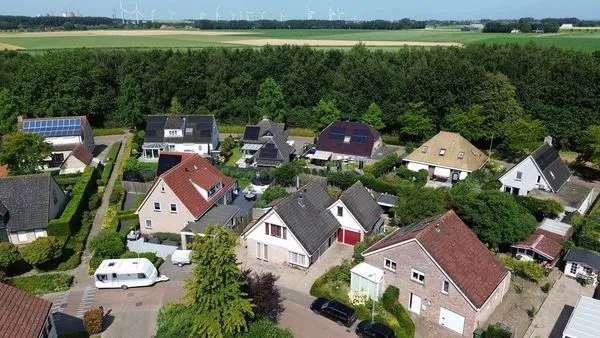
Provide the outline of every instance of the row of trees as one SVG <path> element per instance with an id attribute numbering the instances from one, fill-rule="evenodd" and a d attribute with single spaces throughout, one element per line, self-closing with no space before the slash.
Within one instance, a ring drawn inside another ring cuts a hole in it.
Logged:
<path id="1" fill-rule="evenodd" d="M 364 29 L 387 30 L 416 29 L 424 29 L 426 25 L 426 21 L 417 21 L 406 18 L 394 21 L 384 20 L 357 21 L 337 20 L 287 20 L 283 21 L 275 20 L 197 20 L 193 21 L 193 27 L 201 29 Z"/>
<path id="2" fill-rule="evenodd" d="M 178 109 L 186 113 L 215 114 L 220 122 L 239 123 L 255 122 L 265 113 L 287 122 L 289 126 L 319 128 L 325 114 L 339 115 L 341 119 L 360 120 L 374 102 L 379 108 L 385 132 L 397 134 L 409 140 L 422 138 L 442 128 L 460 128 L 461 133 L 472 134 L 471 139 L 488 146 L 493 136 L 495 145 L 510 132 L 537 138 L 542 133 L 552 134 L 564 147 L 575 149 L 581 145 L 583 133 L 590 121 L 600 121 L 600 61 L 591 54 L 526 45 L 480 46 L 459 49 L 373 51 L 359 46 L 349 51 L 312 49 L 307 47 L 268 47 L 260 49 L 208 49 L 182 52 L 170 51 L 92 51 L 88 50 L 58 51 L 34 55 L 6 52 L 0 54 L 0 134 L 15 129 L 17 115 L 32 116 L 87 115 L 94 126 L 117 126 L 142 127 L 146 114 L 167 113 L 175 97 Z M 261 84 L 276 90 L 263 96 L 258 96 Z"/>
<path id="3" fill-rule="evenodd" d="M 523 18 L 516 21 L 490 21 L 485 23 L 483 32 L 488 33 L 510 33 L 513 29 L 517 29 L 523 33 L 527 33 L 535 31 L 542 31 L 545 33 L 554 33 L 558 32 L 560 28 L 560 23 L 553 21 L 538 21 L 533 18 Z"/>
<path id="4" fill-rule="evenodd" d="M 66 25 L 85 27 L 94 27 L 98 26 L 113 27 L 119 27 L 119 20 L 106 17 L 73 17 L 51 16 L 38 16 L 34 17 L 26 16 L 16 16 L 0 15 L 0 30 L 5 30 L 26 29 L 26 30 L 62 27 Z"/>

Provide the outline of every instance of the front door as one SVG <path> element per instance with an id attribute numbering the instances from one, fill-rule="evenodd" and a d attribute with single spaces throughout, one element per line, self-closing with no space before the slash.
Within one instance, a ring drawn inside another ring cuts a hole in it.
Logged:
<path id="1" fill-rule="evenodd" d="M 409 308 L 410 311 L 416 314 L 420 314 L 421 308 L 421 304 L 422 302 L 420 297 L 415 295 L 411 293 Z"/>

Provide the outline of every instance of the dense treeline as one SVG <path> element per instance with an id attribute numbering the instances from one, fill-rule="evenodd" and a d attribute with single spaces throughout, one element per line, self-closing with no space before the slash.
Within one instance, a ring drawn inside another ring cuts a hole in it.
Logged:
<path id="1" fill-rule="evenodd" d="M 579 147 L 585 127 L 600 120 L 600 59 L 591 54 L 529 45 L 472 46 L 474 47 L 422 50 L 374 51 L 358 46 L 349 51 L 312 49 L 307 47 L 266 47 L 262 49 L 210 49 L 187 51 L 136 51 L 130 50 L 114 51 L 92 50 L 55 51 L 35 55 L 13 52 L 0 52 L 0 132 L 5 133 L 15 127 L 17 115 L 33 116 L 86 114 L 94 126 L 142 126 L 146 114 L 166 113 L 175 101 L 185 113 L 215 114 L 220 122 L 241 123 L 257 120 L 269 102 L 269 95 L 263 93 L 261 108 L 257 107 L 257 94 L 262 83 L 277 97 L 275 117 L 293 126 L 318 128 L 324 120 L 322 114 L 340 114 L 343 119 L 360 120 L 368 109 L 379 115 L 377 108 L 370 107 L 373 102 L 380 108 L 384 131 L 399 135 L 405 139 L 417 141 L 444 127 L 456 130 L 482 145 L 488 145 L 490 140 L 498 141 L 500 129 L 524 143 L 538 142 L 535 138 L 544 133 L 552 134 L 565 148 Z M 269 77 L 276 81 L 264 81 Z"/>
<path id="2" fill-rule="evenodd" d="M 287 20 L 283 21 L 275 20 L 222 20 L 218 21 L 212 20 L 197 20 L 193 22 L 193 27 L 201 29 L 364 29 L 387 30 L 416 29 L 423 29 L 426 25 L 426 21 L 416 21 L 405 18 L 397 21 L 378 20 L 366 21 L 327 20 Z"/>
<path id="3" fill-rule="evenodd" d="M 65 27 L 69 28 L 72 27 L 91 27 L 98 26 L 115 27 L 119 24 L 118 20 L 105 17 L 73 17 L 51 16 L 39 16 L 35 17 L 23 16 L 12 16 L 0 15 L 0 30 L 12 30 L 21 29 L 32 30 L 30 29 L 40 30 L 48 28 Z"/>
<path id="4" fill-rule="evenodd" d="M 542 31 L 545 33 L 555 33 L 559 31 L 561 24 L 557 20 L 545 19 L 538 21 L 533 18 L 522 18 L 517 21 L 486 21 L 484 27 L 483 32 L 490 33 L 510 33 L 514 29 L 516 29 L 523 33 L 536 32 Z"/>

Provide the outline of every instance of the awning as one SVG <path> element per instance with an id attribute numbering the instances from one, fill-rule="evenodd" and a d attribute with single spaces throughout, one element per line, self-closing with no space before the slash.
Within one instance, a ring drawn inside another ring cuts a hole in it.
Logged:
<path id="1" fill-rule="evenodd" d="M 333 153 L 325 151 L 321 151 L 317 150 L 314 154 L 311 155 L 311 158 L 317 160 L 322 160 L 326 161 L 330 159 Z"/>
<path id="2" fill-rule="evenodd" d="M 256 151 L 260 149 L 264 145 L 260 144 L 249 144 L 247 143 L 246 145 L 245 143 L 241 149 L 242 150 L 252 151 Z"/>
<path id="3" fill-rule="evenodd" d="M 451 170 L 449 169 L 437 167 L 434 170 L 434 176 L 444 178 L 450 178 Z"/>

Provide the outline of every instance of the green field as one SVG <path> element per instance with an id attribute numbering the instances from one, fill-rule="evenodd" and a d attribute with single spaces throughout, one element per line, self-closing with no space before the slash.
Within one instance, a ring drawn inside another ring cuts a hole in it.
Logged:
<path id="1" fill-rule="evenodd" d="M 399 42 L 398 46 L 372 47 L 376 48 L 402 48 L 399 43 L 404 41 L 431 42 L 451 42 L 469 45 L 484 43 L 533 43 L 546 46 L 553 46 L 584 51 L 593 51 L 600 50 L 600 31 L 564 32 L 553 34 L 498 34 L 474 32 L 464 32 L 449 29 L 384 31 L 362 30 L 301 30 L 273 30 L 229 31 L 230 35 L 209 35 L 187 31 L 178 31 L 160 32 L 160 35 L 152 35 L 146 31 L 135 31 L 134 35 L 126 36 L 106 32 L 96 35 L 92 32 L 82 32 L 79 36 L 77 32 L 35 33 L 0 33 L 0 48 L 16 48 L 33 51 L 38 50 L 73 48 L 170 48 L 240 47 L 247 46 L 235 42 L 241 40 L 258 40 L 281 39 L 308 40 L 374 41 Z M 317 43 L 313 41 L 308 44 L 324 48 L 349 48 L 346 46 L 336 46 L 333 42 L 321 41 Z"/>

